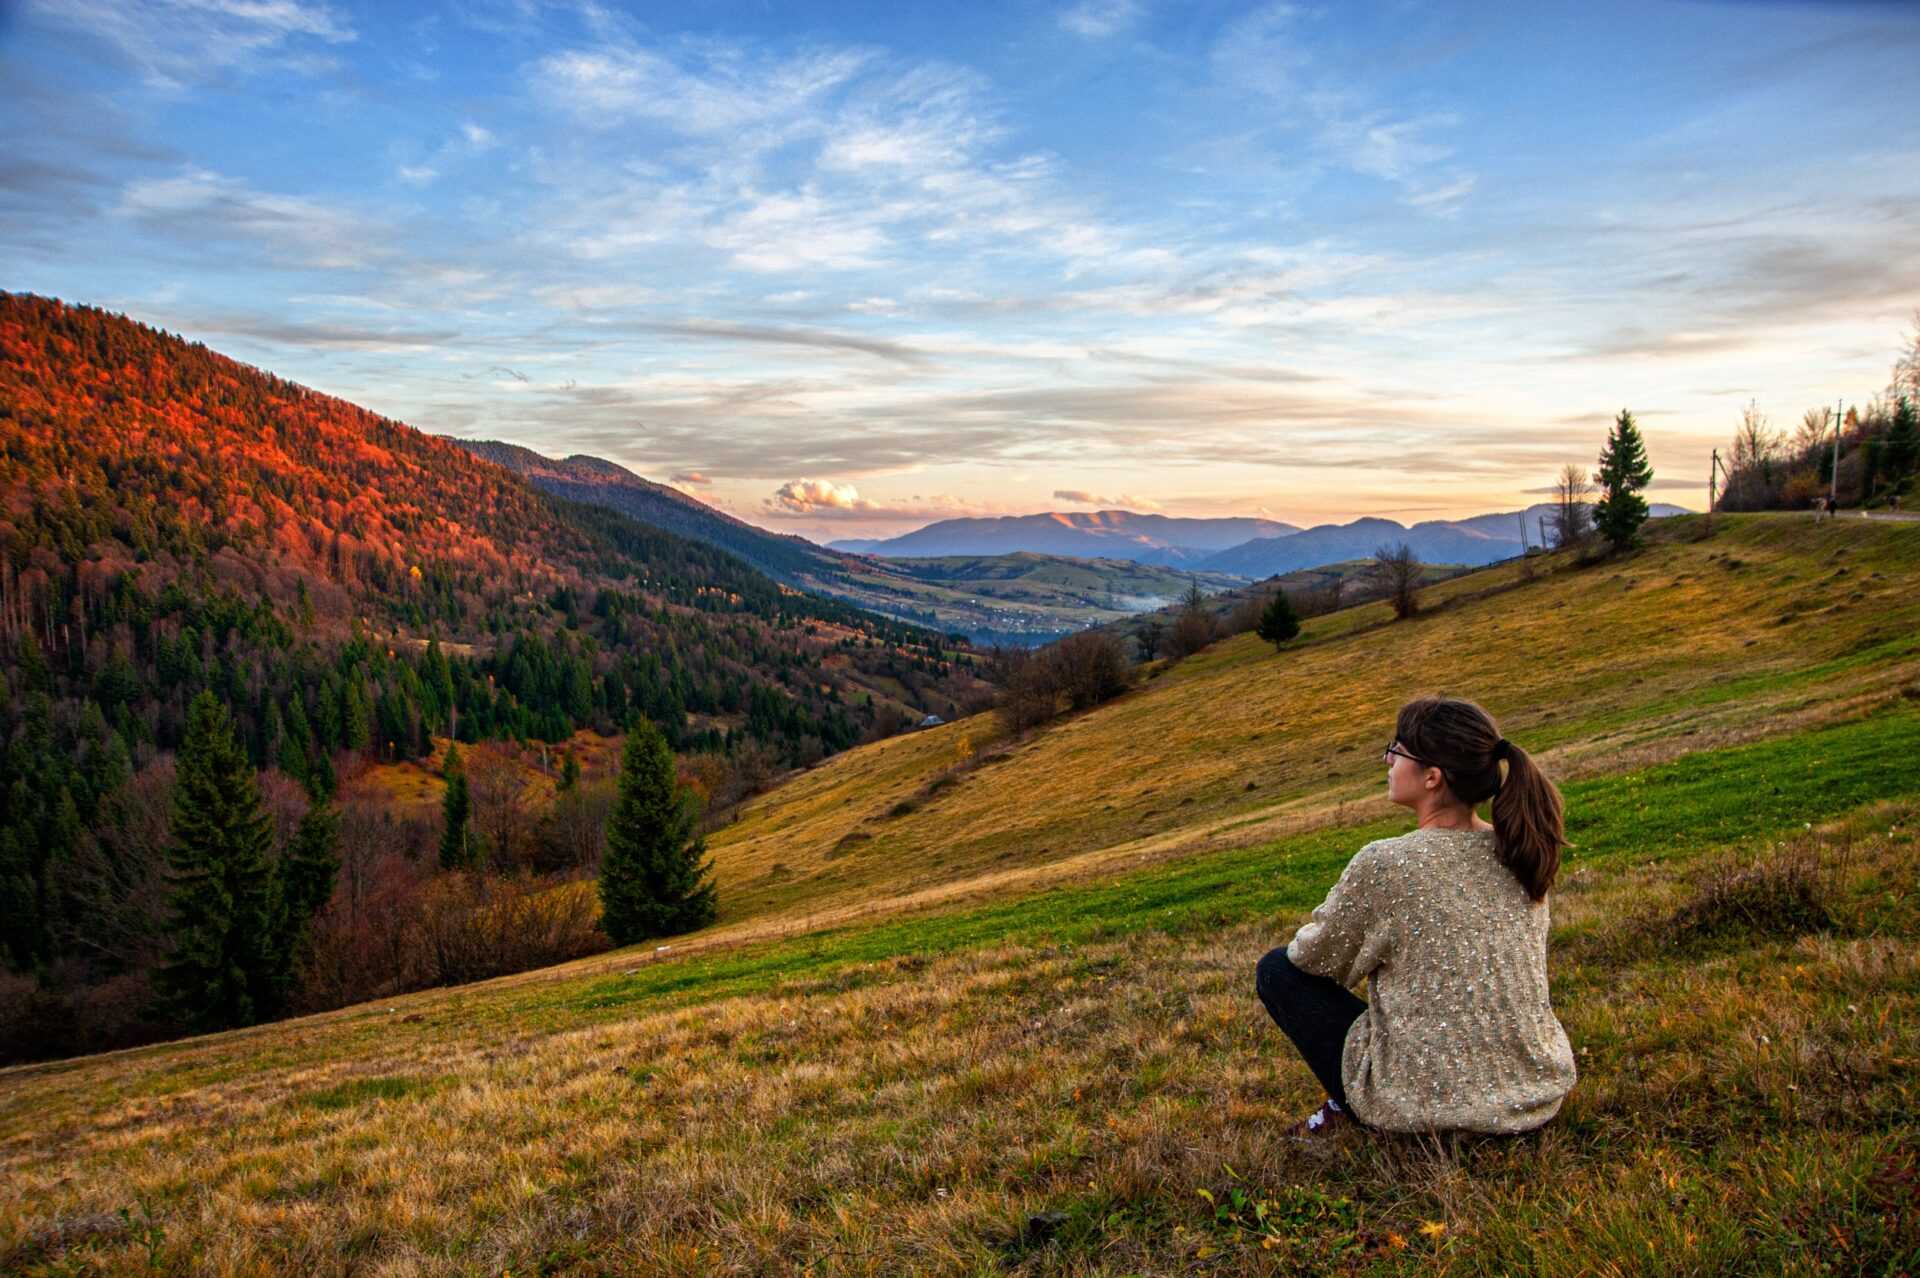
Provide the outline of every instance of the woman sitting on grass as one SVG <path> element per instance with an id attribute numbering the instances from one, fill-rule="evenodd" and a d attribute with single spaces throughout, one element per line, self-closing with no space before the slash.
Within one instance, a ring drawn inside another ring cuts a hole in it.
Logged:
<path id="1" fill-rule="evenodd" d="M 1550 1005 L 1546 961 L 1549 924 L 1546 900 L 1564 844 L 1561 799 L 1557 789 L 1477 704 L 1452 698 L 1422 698 L 1403 707 L 1386 751 L 1388 797 L 1417 814 L 1417 829 L 1403 836 L 1369 843 L 1352 858 L 1327 898 L 1286 947 L 1269 952 L 1257 966 L 1257 994 L 1329 1094 L 1324 1106 L 1293 1129 L 1311 1140 L 1350 1121 L 1397 1132 L 1461 1130 L 1504 1134 L 1531 1130 L 1552 1118 L 1576 1079 L 1570 1044 Z M 1491 797 L 1492 823 L 1481 820 L 1474 808 Z M 1370 1003 L 1349 990 L 1367 979 Z"/>

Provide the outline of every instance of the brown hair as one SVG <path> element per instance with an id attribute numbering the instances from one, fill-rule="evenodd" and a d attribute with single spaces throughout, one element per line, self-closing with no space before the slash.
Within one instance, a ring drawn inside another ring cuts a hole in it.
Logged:
<path id="1" fill-rule="evenodd" d="M 1420 761 L 1439 768 L 1453 796 L 1473 807 L 1490 798 L 1498 855 L 1535 901 L 1543 899 L 1554 881 L 1564 845 L 1563 801 L 1556 787 L 1521 748 L 1502 737 L 1490 714 L 1472 701 L 1445 697 L 1423 697 L 1403 705 L 1396 722 L 1396 741 Z M 1504 780 L 1499 766 L 1503 759 L 1507 764 Z"/>

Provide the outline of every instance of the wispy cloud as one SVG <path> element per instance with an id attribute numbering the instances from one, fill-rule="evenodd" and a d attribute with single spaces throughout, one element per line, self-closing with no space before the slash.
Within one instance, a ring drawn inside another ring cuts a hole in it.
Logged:
<path id="1" fill-rule="evenodd" d="M 194 331 L 285 347 L 324 350 L 418 354 L 461 339 L 463 334 L 457 329 L 362 325 L 328 322 L 307 322 L 244 312 L 192 312 L 191 325 Z"/>
<path id="2" fill-rule="evenodd" d="M 902 344 L 853 334 L 798 327 L 783 327 L 691 320 L 679 322 L 634 322 L 620 327 L 678 338 L 716 342 L 797 347 L 819 350 L 856 353 L 902 364 L 921 364 L 927 359 L 924 352 Z"/>
<path id="3" fill-rule="evenodd" d="M 588 126 L 604 128 L 641 119 L 680 133 L 709 136 L 732 135 L 762 127 L 782 132 L 804 120 L 815 103 L 857 73 L 869 60 L 869 54 L 855 50 L 826 50 L 785 58 L 756 57 L 734 45 L 689 45 L 685 64 L 658 51 L 631 45 L 572 50 L 541 58 L 533 68 L 535 90 Z"/>
<path id="4" fill-rule="evenodd" d="M 246 241 L 265 249 L 276 264 L 335 269 L 360 267 L 392 250 L 366 217 L 311 198 L 255 190 L 247 181 L 192 166 L 175 177 L 134 180 L 125 186 L 116 212 L 147 229 L 197 247 L 211 247 L 227 241 Z"/>
<path id="5" fill-rule="evenodd" d="M 1396 185 L 1409 206 L 1444 217 L 1455 214 L 1477 184 L 1473 175 L 1448 163 L 1455 150 L 1439 136 L 1458 128 L 1462 121 L 1451 113 L 1411 114 L 1380 104 L 1344 66 L 1331 73 L 1312 54 L 1307 25 L 1320 17 L 1289 4 L 1267 4 L 1228 24 L 1213 48 L 1214 75 L 1224 87 L 1255 97 L 1266 111 L 1278 112 L 1284 128 L 1307 130 L 1318 152 L 1332 165 Z"/>
<path id="6" fill-rule="evenodd" d="M 1098 494 L 1084 490 L 1056 489 L 1052 494 L 1054 499 L 1072 504 L 1097 506 L 1104 509 L 1159 510 L 1162 504 L 1153 499 L 1131 494 L 1123 494 L 1111 496 Z"/>
<path id="7" fill-rule="evenodd" d="M 681 143 L 637 173 L 608 161 L 625 135 L 597 134 L 603 146 L 590 158 L 547 157 L 549 185 L 565 193 L 549 215 L 546 233 L 567 252 L 586 261 L 608 262 L 647 256 L 671 245 L 698 244 L 728 266 L 765 274 L 874 271 L 914 259 L 984 250 L 1033 257 L 1069 272 L 1164 263 L 1170 256 L 1074 196 L 1051 156 L 1004 151 L 1006 132 L 987 83 L 975 72 L 939 63 L 905 62 L 865 49 L 812 49 L 777 58 L 745 45 L 708 41 L 699 46 L 656 49 L 617 44 L 572 50 L 540 59 L 528 73 L 538 97 L 570 118 L 600 129 L 642 122 Z"/>
<path id="8" fill-rule="evenodd" d="M 1135 0 L 1081 0 L 1081 2 L 1062 12 L 1058 20 L 1062 28 L 1077 35 L 1096 40 L 1109 38 L 1132 27 L 1141 16 L 1142 6 Z"/>
<path id="9" fill-rule="evenodd" d="M 140 4 L 107 0 L 30 0 L 25 9 L 31 18 L 83 31 L 109 45 L 153 87 L 175 91 L 229 72 L 279 71 L 310 72 L 333 66 L 331 60 L 314 54 L 314 45 L 339 46 L 357 38 L 352 25 L 330 5 L 292 0 L 144 0 Z"/>

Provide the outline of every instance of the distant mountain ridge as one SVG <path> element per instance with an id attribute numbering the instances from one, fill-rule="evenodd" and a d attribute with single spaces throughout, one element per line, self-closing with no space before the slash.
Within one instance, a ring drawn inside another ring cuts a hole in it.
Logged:
<path id="1" fill-rule="evenodd" d="M 1028 552 L 1005 556 L 964 556 L 965 563 L 864 557 L 758 527 L 709 506 L 690 495 L 642 477 L 610 460 L 579 454 L 557 459 L 513 443 L 454 439 L 450 442 L 519 476 L 540 493 L 613 511 L 674 535 L 728 552 L 780 583 L 901 620 L 967 635 L 977 643 L 1022 645 L 1049 641 L 1100 619 L 1162 602 L 1184 589 L 1185 576 L 1170 577 L 1162 567 L 1115 554 L 1098 563 L 1087 553 L 1069 557 Z"/>
<path id="2" fill-rule="evenodd" d="M 1546 544 L 1548 521 L 1557 511 L 1551 503 L 1540 503 L 1521 511 L 1497 512 L 1455 521 L 1424 521 L 1407 527 L 1387 518 L 1364 517 L 1343 525 L 1322 524 L 1288 536 L 1256 539 L 1201 560 L 1195 567 L 1254 579 L 1371 556 L 1378 547 L 1406 543 L 1424 563 L 1482 566 L 1523 554 L 1527 547 Z M 1683 507 L 1656 503 L 1650 507 L 1654 518 L 1687 513 Z"/>
<path id="3" fill-rule="evenodd" d="M 549 458 L 529 448 L 501 441 L 453 439 L 454 443 L 525 478 L 537 489 L 576 501 L 612 509 L 660 529 L 728 551 L 776 579 L 801 588 L 819 587 L 846 575 L 843 557 L 799 536 L 774 533 L 729 515 L 669 486 L 646 479 L 611 461 L 578 453 L 562 459 Z"/>
<path id="4" fill-rule="evenodd" d="M 941 520 L 893 539 L 833 541 L 828 548 L 889 558 L 1008 554 L 1021 551 L 1086 558 L 1119 558 L 1161 566 L 1183 566 L 1251 540 L 1286 536 L 1299 530 L 1292 524 L 1252 517 L 1198 518 L 1145 514 L 1116 509 L 1091 512 L 1047 512 L 1031 515 Z"/>
<path id="5" fill-rule="evenodd" d="M 1303 530 L 1293 525 L 1256 518 L 1180 518 L 1115 510 L 1085 514 L 1057 512 L 985 519 L 946 519 L 892 539 L 835 541 L 829 548 L 884 558 L 1005 554 L 1023 552 L 1130 559 L 1139 563 L 1226 574 L 1253 579 L 1370 556 L 1380 544 L 1407 542 L 1424 562 L 1480 566 L 1523 553 L 1524 547 L 1544 545 L 1555 506 L 1542 502 L 1522 510 L 1489 513 L 1460 520 L 1423 521 L 1409 527 L 1387 518 L 1363 517 L 1344 524 L 1324 524 Z M 1684 507 L 1654 503 L 1654 517 L 1687 513 Z"/>

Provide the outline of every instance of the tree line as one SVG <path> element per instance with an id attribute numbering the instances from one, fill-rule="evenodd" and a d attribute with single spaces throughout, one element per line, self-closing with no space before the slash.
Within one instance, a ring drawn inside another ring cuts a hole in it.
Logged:
<path id="1" fill-rule="evenodd" d="M 1726 479 L 1716 495 L 1718 508 L 1734 511 L 1804 509 L 1830 495 L 1843 507 L 1872 508 L 1896 504 L 1914 495 L 1915 479 L 1920 473 L 1920 316 L 1916 315 L 1914 331 L 1894 365 L 1888 387 L 1864 405 L 1848 407 L 1842 415 L 1826 405 L 1806 410 L 1790 433 L 1774 426 L 1755 401 L 1744 409 L 1724 459 Z"/>
<path id="2" fill-rule="evenodd" d="M 223 704 L 208 690 L 196 695 L 167 792 L 161 855 L 139 883 L 94 882 L 98 895 L 74 903 L 123 913 L 134 908 L 146 963 L 113 985 L 118 1022 L 86 1021 L 84 1004 L 27 982 L 0 980 L 0 1060 L 30 1058 L 191 1032 L 214 1031 L 418 986 L 473 979 L 576 956 L 605 946 L 692 930 L 713 920 L 716 899 L 700 833 L 697 791 L 680 779 L 663 733 L 643 718 L 629 732 L 613 803 L 600 806 L 596 824 L 597 919 L 577 879 L 499 874 L 482 862 L 482 841 L 467 830 L 471 807 L 457 746 L 449 745 L 438 875 L 391 852 L 376 864 L 388 877 L 411 870 L 407 925 L 371 938 L 351 926 L 365 868 L 342 857 L 342 815 L 332 803 L 311 795 L 293 819 L 265 795 Z M 388 970 L 374 989 L 353 985 L 354 946 L 371 940 L 387 948 Z M 581 770 L 568 754 L 553 807 L 557 809 L 581 791 Z"/>

